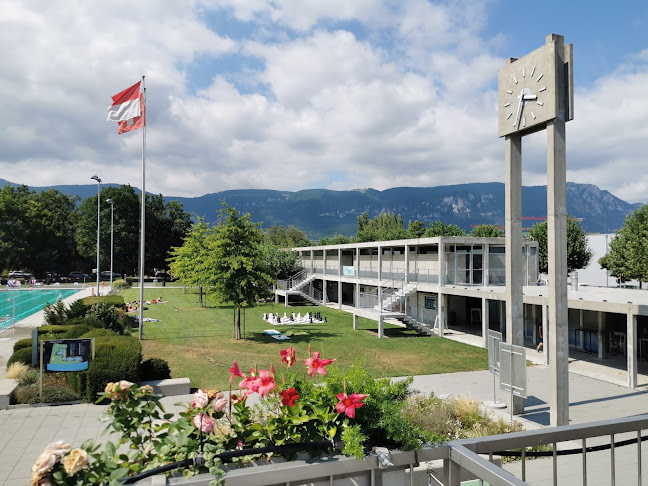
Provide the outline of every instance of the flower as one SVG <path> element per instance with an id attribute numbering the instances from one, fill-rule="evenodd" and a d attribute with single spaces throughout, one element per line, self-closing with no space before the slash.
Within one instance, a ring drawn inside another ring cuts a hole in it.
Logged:
<path id="1" fill-rule="evenodd" d="M 312 358 L 310 357 L 304 361 L 304 365 L 308 366 L 307 372 L 311 378 L 314 376 L 315 372 L 319 373 L 321 375 L 326 375 L 327 373 L 324 367 L 332 363 L 335 359 L 320 359 L 320 352 L 314 352 Z"/>
<path id="2" fill-rule="evenodd" d="M 292 366 L 296 360 L 296 352 L 292 345 L 287 349 L 283 350 L 280 351 L 280 355 L 282 356 L 282 363 L 286 363 L 288 367 Z"/>
<path id="3" fill-rule="evenodd" d="M 289 388 L 291 389 L 281 391 L 280 394 L 282 397 L 282 406 L 288 405 L 291 407 L 295 406 L 295 403 L 299 396 L 294 387 Z"/>
<path id="4" fill-rule="evenodd" d="M 191 405 L 193 407 L 202 408 L 206 406 L 209 402 L 207 393 L 203 390 L 198 389 L 195 393 Z"/>
<path id="5" fill-rule="evenodd" d="M 227 406 L 228 402 L 223 393 L 218 393 L 212 403 L 213 403 L 213 408 L 215 412 L 220 412 Z"/>
<path id="6" fill-rule="evenodd" d="M 260 385 L 261 381 L 260 379 L 253 376 L 247 377 L 239 383 L 239 389 L 245 388 L 246 391 L 243 394 L 244 397 L 246 397 L 253 393 L 257 392 Z"/>
<path id="7" fill-rule="evenodd" d="M 355 409 L 360 408 L 364 405 L 363 400 L 369 396 L 365 394 L 360 394 L 354 393 L 349 396 L 345 393 L 337 394 L 337 398 L 341 401 L 336 405 L 336 409 L 338 413 L 345 413 L 350 418 L 355 418 Z"/>
<path id="8" fill-rule="evenodd" d="M 61 440 L 50 444 L 46 447 L 44 451 L 37 459 L 32 468 L 31 484 L 34 486 L 40 485 L 44 475 L 49 472 L 62 456 L 70 450 L 70 446 Z"/>
<path id="9" fill-rule="evenodd" d="M 240 371 L 239 367 L 238 366 L 237 361 L 233 361 L 233 366 L 228 370 L 231 375 L 229 380 L 230 384 L 233 380 L 235 376 L 241 377 L 245 377 L 244 373 Z"/>
<path id="10" fill-rule="evenodd" d="M 104 393 L 109 394 L 110 394 L 114 393 L 116 384 L 112 382 L 108 382 L 106 386 L 104 392 Z"/>
<path id="11" fill-rule="evenodd" d="M 222 393 L 217 389 L 213 389 L 207 391 L 208 400 L 211 401 L 220 396 L 222 396 Z"/>
<path id="12" fill-rule="evenodd" d="M 148 385 L 144 385 L 138 389 L 144 394 L 154 394 L 154 389 L 152 386 Z"/>
<path id="13" fill-rule="evenodd" d="M 118 391 L 129 391 L 132 386 L 135 383 L 124 380 L 122 380 L 117 384 L 118 386 Z"/>
<path id="14" fill-rule="evenodd" d="M 208 415 L 203 413 L 199 413 L 194 417 L 193 422 L 196 427 L 206 434 L 210 434 L 214 430 L 215 426 L 215 420 Z"/>
<path id="15" fill-rule="evenodd" d="M 258 375 L 258 379 L 259 383 L 258 386 L 257 391 L 263 398 L 266 393 L 275 388 L 275 380 L 273 374 L 269 372 L 265 369 L 260 369 Z"/>
<path id="16" fill-rule="evenodd" d="M 64 461 L 64 469 L 70 477 L 85 467 L 88 463 L 88 455 L 86 451 L 82 449 L 72 449 Z"/>

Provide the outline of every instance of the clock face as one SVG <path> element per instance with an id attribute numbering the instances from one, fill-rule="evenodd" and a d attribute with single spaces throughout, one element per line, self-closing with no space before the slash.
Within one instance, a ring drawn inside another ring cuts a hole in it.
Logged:
<path id="1" fill-rule="evenodd" d="M 511 134 L 543 128 L 546 122 L 556 117 L 556 75 L 555 50 L 553 45 L 546 45 L 522 58 L 512 62 L 499 71 L 498 124 L 498 133 L 500 137 Z"/>

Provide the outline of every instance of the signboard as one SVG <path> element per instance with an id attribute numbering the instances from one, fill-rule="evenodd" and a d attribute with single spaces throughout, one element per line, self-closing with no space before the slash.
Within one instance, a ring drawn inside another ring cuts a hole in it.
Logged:
<path id="1" fill-rule="evenodd" d="M 42 369 L 46 372 L 70 372 L 87 370 L 92 353 L 92 339 L 65 339 L 63 340 L 50 340 L 42 342 Z"/>
<path id="2" fill-rule="evenodd" d="M 527 379 L 526 356 L 526 350 L 523 346 L 513 345 L 502 342 L 500 345 L 500 389 L 510 392 L 512 395 L 527 398 Z"/>
<path id="3" fill-rule="evenodd" d="M 500 375 L 500 344 L 502 340 L 502 333 L 497 331 L 492 330 L 488 330 L 487 340 L 488 354 L 488 361 L 489 371 L 495 375 Z"/>
<path id="4" fill-rule="evenodd" d="M 352 266 L 343 266 L 343 276 L 354 277 L 355 275 L 355 268 Z"/>

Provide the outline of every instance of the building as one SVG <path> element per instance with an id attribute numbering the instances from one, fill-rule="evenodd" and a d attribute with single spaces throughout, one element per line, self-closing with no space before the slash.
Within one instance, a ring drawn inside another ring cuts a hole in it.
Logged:
<path id="1" fill-rule="evenodd" d="M 384 319 L 396 319 L 404 325 L 429 335 L 443 335 L 447 332 L 461 332 L 478 336 L 480 345 L 486 348 L 488 329 L 497 330 L 505 334 L 506 318 L 505 311 L 505 238 L 434 237 L 415 239 L 295 248 L 304 269 L 291 279 L 279 282 L 275 291 L 276 302 L 282 297 L 287 304 L 297 296 L 354 313 L 354 326 L 358 315 L 378 321 L 378 336 L 384 337 Z M 616 368 L 625 374 L 625 382 L 630 389 L 648 383 L 648 302 L 648 294 L 642 290 L 583 286 L 574 282 L 568 292 L 570 356 Z M 524 274 L 524 329 L 525 347 L 536 348 L 543 335 L 545 350 L 548 345 L 548 288 L 538 274 L 538 242 L 524 240 L 521 250 L 525 257 Z M 544 357 L 546 365 L 549 353 L 545 352 Z"/>

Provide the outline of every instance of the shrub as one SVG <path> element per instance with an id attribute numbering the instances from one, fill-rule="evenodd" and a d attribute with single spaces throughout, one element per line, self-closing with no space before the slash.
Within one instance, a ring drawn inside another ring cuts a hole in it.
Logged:
<path id="1" fill-rule="evenodd" d="M 72 401 L 76 401 L 80 399 L 79 395 L 75 392 L 68 388 L 49 386 L 44 386 L 42 396 L 42 403 L 56 403 Z"/>
<path id="2" fill-rule="evenodd" d="M 35 384 L 40 381 L 40 371 L 35 368 L 29 368 L 18 378 L 19 385 L 24 386 Z"/>
<path id="3" fill-rule="evenodd" d="M 32 339 L 30 338 L 26 338 L 18 341 L 14 344 L 13 351 L 15 352 L 21 349 L 32 346 Z"/>
<path id="4" fill-rule="evenodd" d="M 111 304 L 105 301 L 101 301 L 94 304 L 88 312 L 86 316 L 90 318 L 94 318 L 102 323 L 102 327 L 118 332 L 119 334 L 123 334 L 126 332 L 130 332 L 130 326 L 127 325 L 128 321 L 128 317 L 124 309 Z"/>
<path id="5" fill-rule="evenodd" d="M 18 379 L 30 368 L 26 364 L 18 362 L 14 362 L 7 368 L 6 377 L 8 379 Z"/>
<path id="6" fill-rule="evenodd" d="M 132 279 L 130 280 L 118 279 L 114 281 L 113 282 L 113 288 L 118 289 L 128 288 L 132 287 Z"/>
<path id="7" fill-rule="evenodd" d="M 15 400 L 18 404 L 28 404 L 37 403 L 39 400 L 40 389 L 39 384 L 32 384 L 25 386 L 18 386 L 15 390 L 13 395 Z"/>
<path id="8" fill-rule="evenodd" d="M 85 333 L 85 334 L 79 337 L 83 338 L 94 338 L 108 336 L 119 336 L 119 334 L 114 331 L 107 329 L 100 328 L 98 329 L 93 329 Z"/>
<path id="9" fill-rule="evenodd" d="M 102 336 L 95 339 L 95 359 L 90 362 L 88 370 L 82 372 L 68 373 L 68 381 L 74 390 L 84 399 L 91 401 L 96 400 L 98 393 L 103 392 L 107 383 L 123 380 L 139 382 L 139 368 L 142 357 L 141 343 L 136 339 L 126 336 Z"/>
<path id="10" fill-rule="evenodd" d="M 67 316 L 65 307 L 64 302 L 60 301 L 46 306 L 45 305 L 44 311 L 45 321 L 47 325 L 60 325 L 64 324 L 67 319 Z"/>
<path id="11" fill-rule="evenodd" d="M 14 363 L 22 363 L 30 367 L 32 363 L 32 346 L 30 346 L 20 349 L 12 354 L 7 363 L 7 368 Z"/>
<path id="12" fill-rule="evenodd" d="M 146 381 L 166 379 L 171 378 L 170 369 L 166 360 L 159 358 L 149 358 L 141 363 L 140 370 L 140 381 Z"/>
<path id="13" fill-rule="evenodd" d="M 98 303 L 104 303 L 110 306 L 124 306 L 124 300 L 122 296 L 118 295 L 108 295 L 99 297 L 95 296 L 86 297 L 80 300 L 89 308 L 93 306 Z"/>
<path id="14" fill-rule="evenodd" d="M 70 329 L 63 335 L 63 339 L 74 339 L 78 338 L 82 336 L 93 329 L 93 327 L 87 324 L 82 324 L 80 325 L 76 325 Z"/>
<path id="15" fill-rule="evenodd" d="M 79 299 L 70 304 L 66 312 L 66 316 L 68 320 L 76 319 L 81 318 L 85 315 L 90 308 L 90 306 L 85 303 L 83 299 Z"/>
<path id="16" fill-rule="evenodd" d="M 134 278 L 132 277 L 126 277 L 126 279 L 125 279 L 129 287 L 131 287 L 134 281 Z"/>
<path id="17" fill-rule="evenodd" d="M 71 325 L 68 324 L 64 325 L 46 325 L 38 327 L 39 339 L 41 335 L 45 335 L 50 337 L 54 339 L 61 339 L 64 334 L 73 327 L 76 325 L 74 324 Z"/>

